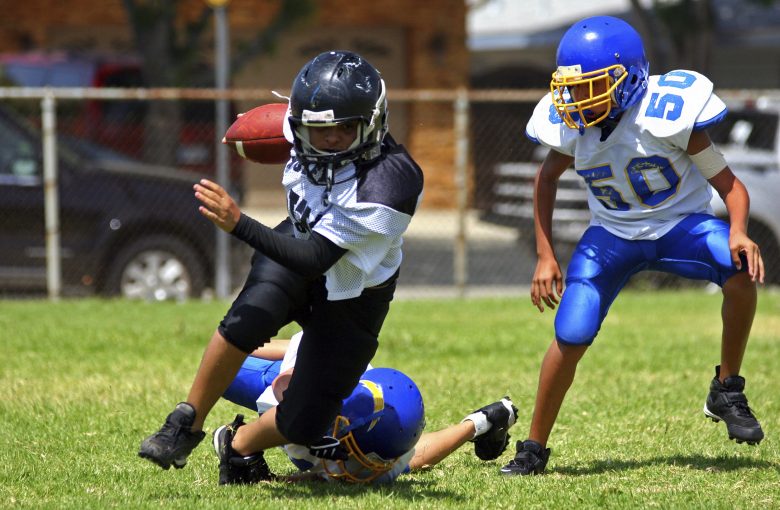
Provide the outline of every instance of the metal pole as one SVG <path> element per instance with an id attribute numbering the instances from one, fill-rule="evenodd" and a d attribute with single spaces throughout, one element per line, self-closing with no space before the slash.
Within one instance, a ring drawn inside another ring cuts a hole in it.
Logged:
<path id="1" fill-rule="evenodd" d="M 49 93 L 41 99 L 42 114 L 44 197 L 46 264 L 46 272 L 48 296 L 50 300 L 55 301 L 59 300 L 61 293 L 61 270 L 60 231 L 58 193 L 58 167 L 56 133 L 56 101 L 54 95 Z"/>
<path id="2" fill-rule="evenodd" d="M 214 6 L 215 22 L 215 73 L 216 89 L 223 91 L 227 89 L 230 72 L 229 67 L 229 35 L 227 19 L 227 9 L 225 4 Z M 227 190 L 231 190 L 229 170 L 229 156 L 227 146 L 221 143 L 221 137 L 228 129 L 228 100 L 219 98 L 216 102 L 216 137 L 215 141 L 216 167 L 216 181 Z M 215 278 L 215 289 L 217 297 L 221 299 L 227 298 L 231 291 L 230 272 L 230 254 L 229 235 L 221 230 L 217 230 L 217 236 Z"/>
<path id="3" fill-rule="evenodd" d="M 461 86 L 458 90 L 454 106 L 455 158 L 455 176 L 457 216 L 457 227 L 454 248 L 454 281 L 459 296 L 464 298 L 468 276 L 467 237 L 466 216 L 468 183 L 467 179 L 468 155 L 468 140 L 469 104 L 467 90 Z"/>

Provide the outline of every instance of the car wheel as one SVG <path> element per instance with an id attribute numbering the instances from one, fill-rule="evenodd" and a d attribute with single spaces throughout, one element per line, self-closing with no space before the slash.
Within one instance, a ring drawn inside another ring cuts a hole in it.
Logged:
<path id="1" fill-rule="evenodd" d="M 195 252 L 186 244 L 174 238 L 165 236 L 150 236 L 135 241 L 123 247 L 110 263 L 104 288 L 107 294 L 120 296 L 130 299 L 141 299 L 149 301 L 182 300 L 200 297 L 205 287 L 205 272 L 203 266 Z"/>

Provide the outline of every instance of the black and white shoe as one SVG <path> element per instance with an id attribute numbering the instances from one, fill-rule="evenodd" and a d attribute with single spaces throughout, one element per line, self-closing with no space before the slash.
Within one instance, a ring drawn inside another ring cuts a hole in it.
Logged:
<path id="1" fill-rule="evenodd" d="M 471 440 L 474 444 L 477 457 L 485 461 L 497 459 L 506 449 L 510 437 L 508 431 L 516 422 L 518 410 L 508 396 L 496 402 L 492 403 L 477 410 L 464 419 L 473 420 L 477 432 L 476 436 Z"/>
<path id="2" fill-rule="evenodd" d="M 703 409 L 705 415 L 715 422 L 724 421 L 727 427 L 729 438 L 741 443 L 745 442 L 751 445 L 757 445 L 765 437 L 760 424 L 748 405 L 747 399 L 744 393 L 745 379 L 738 375 L 729 376 L 721 383 L 719 379 L 720 366 L 716 366 L 715 370 L 716 374 L 710 385 L 710 390 Z"/>
<path id="3" fill-rule="evenodd" d="M 213 445 L 219 460 L 219 485 L 240 484 L 250 484 L 273 479 L 274 475 L 271 472 L 266 462 L 262 451 L 246 456 L 239 455 L 232 449 L 232 442 L 236 431 L 245 424 L 243 420 L 243 415 L 238 414 L 232 423 L 220 427 L 213 433 Z"/>
<path id="4" fill-rule="evenodd" d="M 167 471 L 171 465 L 178 469 L 183 468 L 187 462 L 187 458 L 195 447 L 200 443 L 205 436 L 204 431 L 191 431 L 195 416 L 195 409 L 188 403 L 181 401 L 167 417 L 165 422 L 159 431 L 143 440 L 138 455 L 153 462 Z"/>
<path id="5" fill-rule="evenodd" d="M 523 476 L 543 473 L 548 462 L 551 450 L 532 440 L 518 441 L 516 445 L 517 452 L 514 459 L 510 461 L 507 465 L 501 468 L 500 473 L 506 475 L 519 475 Z"/>

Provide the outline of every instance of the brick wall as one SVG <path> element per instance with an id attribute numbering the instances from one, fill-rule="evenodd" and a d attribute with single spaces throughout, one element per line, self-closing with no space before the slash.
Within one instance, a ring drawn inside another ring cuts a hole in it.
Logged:
<path id="1" fill-rule="evenodd" d="M 372 28 L 394 28 L 402 31 L 406 48 L 405 77 L 408 88 L 452 89 L 468 83 L 468 53 L 466 47 L 466 0 L 374 0 L 370 1 L 318 0 L 314 17 L 302 23 L 296 30 L 305 30 L 309 27 L 361 27 L 369 34 Z M 30 49 L 62 49 L 62 32 L 66 30 L 72 34 L 69 44 L 74 47 L 107 51 L 131 51 L 133 46 L 124 8 L 120 0 L 70 0 L 66 2 L 52 2 L 48 0 L 27 0 L 23 2 L 6 2 L 0 20 L 0 52 Z M 450 207 L 454 197 L 453 165 L 454 161 L 454 143 L 452 135 L 452 109 L 450 105 L 436 104 L 413 104 L 407 109 L 407 146 L 426 172 L 426 191 L 425 206 L 430 207 Z M 279 6 L 276 0 L 231 0 L 228 5 L 231 30 L 237 32 L 262 28 Z M 196 19 L 205 4 L 204 0 L 181 0 L 179 9 L 182 21 Z"/>

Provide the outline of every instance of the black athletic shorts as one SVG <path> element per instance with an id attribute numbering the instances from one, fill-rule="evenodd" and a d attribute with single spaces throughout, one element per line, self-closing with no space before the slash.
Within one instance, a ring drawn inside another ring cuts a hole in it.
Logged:
<path id="1" fill-rule="evenodd" d="M 281 433 L 291 442 L 306 445 L 312 443 L 330 431 L 333 421 L 340 412 L 343 399 L 350 395 L 377 350 L 379 333 L 388 311 L 395 290 L 397 274 L 382 285 L 364 290 L 357 298 L 334 301 L 327 301 L 324 280 L 315 283 L 312 289 L 309 313 L 301 315 L 303 332 L 292 377 L 283 399 L 277 408 L 276 423 Z"/>

